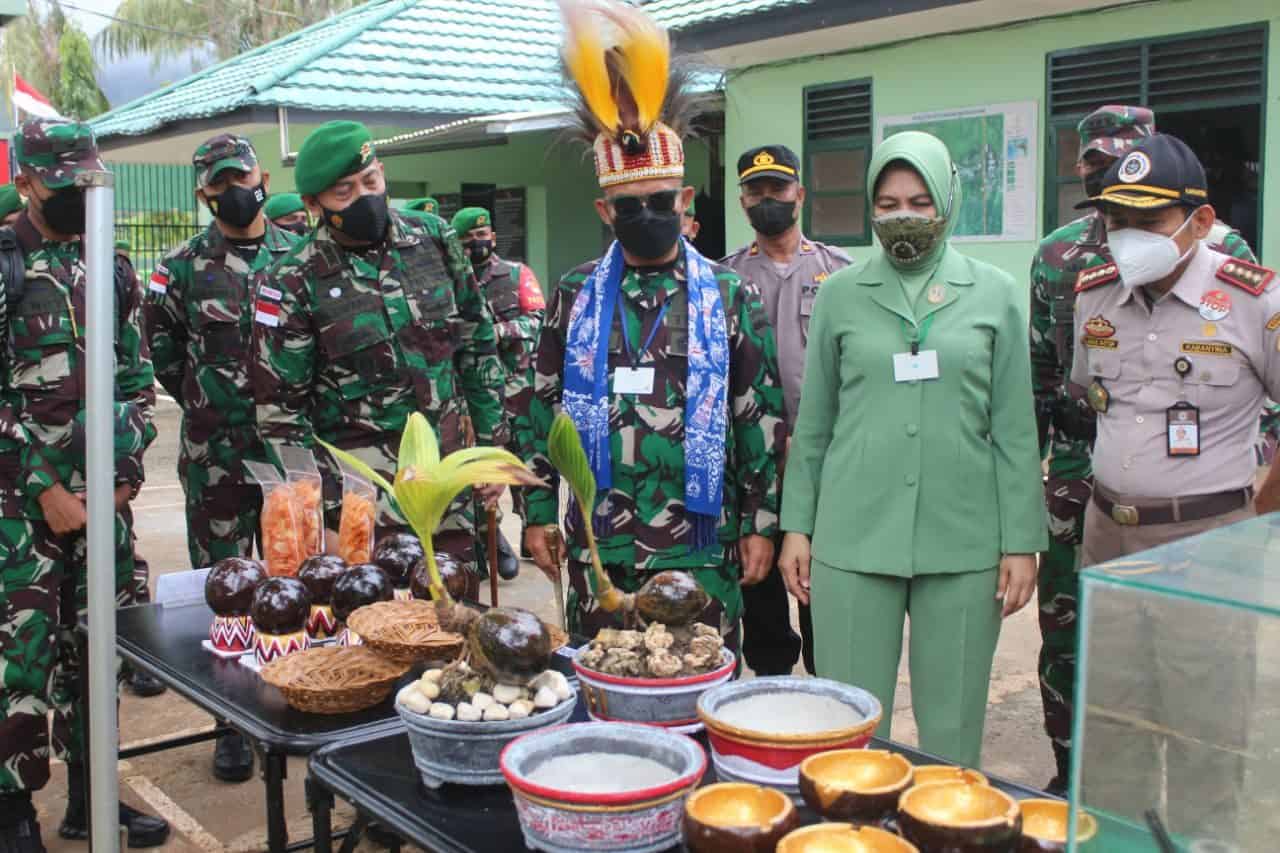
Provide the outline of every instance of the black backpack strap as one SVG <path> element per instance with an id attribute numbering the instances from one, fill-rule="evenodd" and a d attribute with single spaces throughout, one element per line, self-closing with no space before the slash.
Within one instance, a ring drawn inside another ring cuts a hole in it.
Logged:
<path id="1" fill-rule="evenodd" d="M 134 282 L 136 278 L 136 273 L 130 260 L 126 257 L 115 253 L 113 261 L 113 274 L 117 314 L 121 324 L 128 312 Z"/>
<path id="2" fill-rule="evenodd" d="M 25 290 L 25 258 L 21 244 L 14 230 L 9 227 L 0 227 L 0 363 L 7 361 L 9 346 L 9 318 L 12 308 L 21 301 Z"/>

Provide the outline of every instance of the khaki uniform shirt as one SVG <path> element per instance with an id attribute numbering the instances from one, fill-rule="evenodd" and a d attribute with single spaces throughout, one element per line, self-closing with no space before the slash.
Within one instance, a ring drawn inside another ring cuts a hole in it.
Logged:
<path id="1" fill-rule="evenodd" d="M 851 264 L 851 258 L 842 249 L 808 240 L 802 236 L 797 254 L 782 272 L 776 263 L 754 242 L 726 257 L 722 263 L 735 271 L 744 279 L 754 282 L 760 291 L 766 311 L 775 331 L 779 368 L 783 388 L 788 432 L 793 428 L 798 412 L 804 373 L 805 351 L 813 305 L 820 285 L 832 273 Z"/>
<path id="2" fill-rule="evenodd" d="M 1083 388 L 1098 382 L 1107 393 L 1106 411 L 1098 414 L 1093 460 L 1095 478 L 1104 488 L 1127 497 L 1170 498 L 1216 493 L 1251 486 L 1256 470 L 1254 447 L 1265 397 L 1280 398 L 1280 287 L 1274 278 L 1266 282 L 1266 272 L 1201 245 L 1175 286 L 1150 308 L 1142 294 L 1121 284 L 1112 265 L 1085 271 L 1094 278 L 1078 287 L 1073 331 L 1077 342 L 1070 381 Z M 1200 455 L 1174 457 L 1168 454 L 1167 410 L 1182 399 L 1199 408 Z M 1173 366 L 1182 355 L 1191 360 L 1191 370 L 1182 380 Z M 1250 292 L 1265 282 L 1260 293 Z"/>

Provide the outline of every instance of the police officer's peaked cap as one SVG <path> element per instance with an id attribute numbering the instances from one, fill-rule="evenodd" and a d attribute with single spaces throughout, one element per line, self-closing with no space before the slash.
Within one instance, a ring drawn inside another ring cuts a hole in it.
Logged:
<path id="1" fill-rule="evenodd" d="M 766 145 L 750 149 L 739 157 L 737 165 L 739 184 L 760 178 L 772 178 L 795 183 L 799 180 L 800 168 L 799 158 L 791 149 L 782 145 Z"/>
<path id="2" fill-rule="evenodd" d="M 1203 167 L 1194 152 L 1182 140 L 1167 134 L 1158 134 L 1140 142 L 1109 168 L 1103 180 L 1103 189 L 1100 194 L 1079 204 L 1077 208 L 1096 207 L 1112 205 L 1141 209 L 1158 209 L 1180 204 L 1196 208 L 1208 202 L 1207 181 Z"/>
<path id="3" fill-rule="evenodd" d="M 371 133 L 363 123 L 339 120 L 325 123 L 310 133 L 298 153 L 295 168 L 295 182 L 298 192 L 304 195 L 314 195 L 325 191 L 340 179 L 364 170 L 375 160 Z"/>

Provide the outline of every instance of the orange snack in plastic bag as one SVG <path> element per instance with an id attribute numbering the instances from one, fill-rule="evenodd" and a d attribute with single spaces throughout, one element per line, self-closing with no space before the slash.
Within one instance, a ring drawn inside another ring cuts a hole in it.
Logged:
<path id="1" fill-rule="evenodd" d="M 343 496 L 339 533 L 338 555 L 350 565 L 366 563 L 371 559 L 374 535 L 376 506 L 372 499 L 355 491 L 346 491 Z"/>
<path id="2" fill-rule="evenodd" d="M 322 553 L 321 506 L 322 493 L 320 480 L 298 480 L 291 483 L 296 512 L 299 523 L 298 529 L 299 545 L 304 558 Z"/>
<path id="3" fill-rule="evenodd" d="M 295 496 L 290 486 L 279 486 L 266 491 L 261 517 L 263 551 L 268 574 L 272 576 L 295 576 L 303 560 L 308 556 L 303 551 L 298 533 L 299 526 L 296 514 Z"/>

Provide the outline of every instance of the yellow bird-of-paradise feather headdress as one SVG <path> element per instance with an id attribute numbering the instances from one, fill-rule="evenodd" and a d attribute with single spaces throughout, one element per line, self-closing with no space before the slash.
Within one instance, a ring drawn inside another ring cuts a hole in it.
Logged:
<path id="1" fill-rule="evenodd" d="M 683 134 L 686 130 L 684 113 L 688 111 L 687 74 L 672 62 L 669 34 L 643 11 L 620 0 L 559 0 L 566 31 L 562 54 L 565 73 L 573 91 L 580 130 L 593 147 L 595 168 L 601 188 L 635 181 L 684 176 Z"/>

